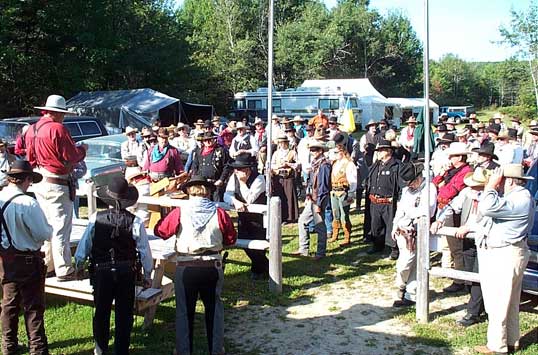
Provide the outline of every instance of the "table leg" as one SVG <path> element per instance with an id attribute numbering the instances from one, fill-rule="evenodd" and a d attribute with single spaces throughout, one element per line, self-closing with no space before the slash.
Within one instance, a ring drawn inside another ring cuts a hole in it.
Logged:
<path id="1" fill-rule="evenodd" d="M 162 280 L 164 275 L 164 271 L 165 261 L 159 259 L 155 261 L 154 273 L 152 283 L 152 288 L 161 289 L 162 285 Z M 144 320 L 143 329 L 148 329 L 153 323 L 156 311 L 158 305 L 156 305 L 148 308 L 145 313 Z"/>

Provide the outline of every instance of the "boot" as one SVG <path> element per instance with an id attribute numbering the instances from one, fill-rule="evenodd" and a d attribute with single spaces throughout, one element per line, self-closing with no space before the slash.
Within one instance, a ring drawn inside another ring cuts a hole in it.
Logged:
<path id="1" fill-rule="evenodd" d="M 340 246 L 346 246 L 350 244 L 351 224 L 346 223 L 343 227 L 344 237 L 344 239 L 342 243 L 340 243 Z"/>
<path id="2" fill-rule="evenodd" d="M 336 241 L 338 238 L 338 236 L 340 228 L 340 221 L 338 220 L 333 220 L 332 225 L 333 229 L 331 238 L 327 241 L 331 243 Z"/>

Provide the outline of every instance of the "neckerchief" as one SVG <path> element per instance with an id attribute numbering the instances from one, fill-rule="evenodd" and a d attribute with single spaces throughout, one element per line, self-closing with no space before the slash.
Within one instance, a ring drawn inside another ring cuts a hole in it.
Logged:
<path id="1" fill-rule="evenodd" d="M 201 231 L 207 224 L 212 217 L 216 213 L 217 207 L 215 202 L 208 199 L 209 198 L 195 197 L 191 196 L 189 200 L 190 200 L 191 221 L 196 231 Z"/>
<path id="2" fill-rule="evenodd" d="M 163 149 L 162 151 L 159 151 L 159 147 L 157 144 L 152 151 L 151 158 L 152 163 L 154 163 L 158 162 L 164 158 L 168 151 L 169 145 L 167 144 Z"/>
<path id="3" fill-rule="evenodd" d="M 468 165 L 466 163 L 458 168 L 453 168 L 447 171 L 447 172 L 443 178 L 444 182 L 448 185 L 449 181 L 465 167 Z"/>

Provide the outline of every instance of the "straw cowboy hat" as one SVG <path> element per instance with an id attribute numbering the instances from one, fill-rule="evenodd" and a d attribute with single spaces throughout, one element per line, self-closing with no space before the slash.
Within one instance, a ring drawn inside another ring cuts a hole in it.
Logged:
<path id="1" fill-rule="evenodd" d="M 497 112 L 493 115 L 493 119 L 502 119 L 503 117 L 501 113 Z"/>
<path id="2" fill-rule="evenodd" d="M 451 143 L 449 148 L 445 150 L 446 154 L 449 156 L 467 155 L 471 153 L 467 150 L 467 146 L 465 143 L 459 142 L 454 142 L 452 143 Z"/>
<path id="3" fill-rule="evenodd" d="M 188 194 L 187 189 L 192 186 L 204 186 L 210 190 L 211 192 L 215 190 L 215 188 L 216 188 L 214 184 L 209 182 L 205 177 L 198 175 L 194 175 L 189 181 L 182 185 L 181 189 L 184 193 Z"/>
<path id="4" fill-rule="evenodd" d="M 456 135 L 457 137 L 461 137 L 469 135 L 470 132 L 468 128 L 462 128 L 464 129 L 460 129 L 456 130 Z"/>
<path id="5" fill-rule="evenodd" d="M 304 122 L 305 120 L 303 118 L 302 119 L 300 115 L 297 115 L 293 118 L 292 122 Z"/>
<path id="6" fill-rule="evenodd" d="M 417 123 L 417 121 L 415 117 L 413 116 L 411 116 L 407 121 L 407 123 Z"/>
<path id="7" fill-rule="evenodd" d="M 369 128 L 368 127 L 373 125 L 376 126 L 377 126 L 377 122 L 376 122 L 373 120 L 369 120 L 369 121 L 365 126 L 365 128 Z"/>
<path id="8" fill-rule="evenodd" d="M 258 117 L 256 117 L 254 123 L 255 126 L 260 124 L 264 126 L 265 126 L 265 122 L 261 119 Z"/>
<path id="9" fill-rule="evenodd" d="M 59 112 L 62 113 L 71 113 L 71 112 L 67 110 L 65 98 L 59 95 L 51 95 L 47 98 L 45 106 L 38 106 L 34 108 L 47 111 Z"/>
<path id="10" fill-rule="evenodd" d="M 126 136 L 134 132 L 135 133 L 139 132 L 137 128 L 130 127 L 132 126 L 127 126 L 125 130 L 124 135 L 126 135 Z"/>
<path id="11" fill-rule="evenodd" d="M 465 185 L 472 187 L 485 186 L 485 185 L 489 179 L 489 171 L 485 169 L 478 167 L 473 171 L 475 172 L 470 172 L 465 175 L 464 180 Z"/>
<path id="12" fill-rule="evenodd" d="M 288 137 L 284 135 L 281 135 L 277 137 L 276 140 L 278 142 L 289 142 L 289 141 Z"/>
<path id="13" fill-rule="evenodd" d="M 534 180 L 534 177 L 525 175 L 524 176 L 523 167 L 521 164 L 505 164 L 507 165 L 503 165 L 503 176 L 507 178 L 515 178 L 525 180 Z"/>
<path id="14" fill-rule="evenodd" d="M 137 202 L 139 196 L 138 191 L 134 186 L 128 184 L 127 180 L 123 177 L 118 177 L 113 180 L 107 185 L 100 187 L 95 193 L 97 197 L 110 206 L 119 206 L 119 208 L 126 208 L 133 205 Z"/>
<path id="15" fill-rule="evenodd" d="M 238 121 L 235 127 L 235 129 L 239 130 L 240 129 L 247 129 L 247 128 L 244 123 L 240 121 L 239 123 Z"/>
<path id="16" fill-rule="evenodd" d="M 8 171 L 2 171 L 7 175 L 11 177 L 19 177 L 22 175 L 32 174 L 33 183 L 38 183 L 42 180 L 42 176 L 40 173 L 34 172 L 30 164 L 27 160 L 16 160 L 12 162 Z"/>

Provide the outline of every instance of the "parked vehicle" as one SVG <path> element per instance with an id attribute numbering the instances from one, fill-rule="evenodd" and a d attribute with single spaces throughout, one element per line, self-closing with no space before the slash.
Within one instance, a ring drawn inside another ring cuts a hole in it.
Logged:
<path id="1" fill-rule="evenodd" d="M 450 119 L 450 116 L 454 118 L 457 124 L 468 122 L 470 114 L 475 112 L 474 106 L 442 106 L 439 110 L 440 114 L 446 113 Z"/>
<path id="2" fill-rule="evenodd" d="M 108 135 L 107 131 L 101 120 L 95 117 L 87 116 L 66 116 L 63 123 L 64 125 L 69 131 L 74 141 L 77 142 L 89 138 L 104 136 Z M 34 116 L 32 117 L 6 118 L 0 121 L 0 137 L 7 140 L 9 144 L 14 144 L 17 138 L 21 133 L 24 126 L 30 125 L 38 121 L 41 117 Z"/>

